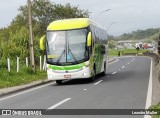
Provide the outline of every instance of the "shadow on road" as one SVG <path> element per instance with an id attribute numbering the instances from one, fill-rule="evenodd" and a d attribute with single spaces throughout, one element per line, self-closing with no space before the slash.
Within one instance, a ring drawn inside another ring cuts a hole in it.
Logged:
<path id="1" fill-rule="evenodd" d="M 103 75 L 100 74 L 96 75 L 96 76 L 95 80 L 91 82 L 90 80 L 85 78 L 79 79 L 65 80 L 63 81 L 61 85 L 64 85 L 62 86 L 67 85 L 75 85 L 88 84 L 92 84 L 93 83 L 102 77 L 102 76 Z M 56 84 L 55 86 L 60 86 Z"/>

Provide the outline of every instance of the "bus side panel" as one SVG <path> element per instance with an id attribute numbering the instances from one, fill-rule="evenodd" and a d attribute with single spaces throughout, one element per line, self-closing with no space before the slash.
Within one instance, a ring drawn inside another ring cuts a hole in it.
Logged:
<path id="1" fill-rule="evenodd" d="M 105 48 L 109 48 L 107 46 L 108 41 L 107 40 L 107 32 L 103 29 L 96 26 L 92 24 L 91 26 L 93 45 L 92 51 L 93 59 L 94 60 L 93 63 L 94 64 L 96 65 L 96 74 L 98 74 L 104 71 L 104 63 L 105 61 L 107 65 L 108 65 L 106 61 L 107 61 L 107 56 L 108 54 L 106 50 L 108 50 Z"/>

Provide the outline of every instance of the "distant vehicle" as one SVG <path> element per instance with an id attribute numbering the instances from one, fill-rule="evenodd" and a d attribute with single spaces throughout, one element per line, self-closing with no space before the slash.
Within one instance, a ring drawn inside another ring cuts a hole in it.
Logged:
<path id="1" fill-rule="evenodd" d="M 143 47 L 144 49 L 153 48 L 153 45 L 151 44 L 146 43 L 142 45 L 144 46 Z"/>
<path id="2" fill-rule="evenodd" d="M 62 84 L 62 80 L 77 79 L 89 78 L 92 82 L 94 80 L 96 75 L 100 73 L 104 75 L 106 74 L 106 70 L 108 66 L 108 37 L 106 30 L 93 21 L 87 18 L 77 18 L 73 19 L 69 19 L 59 20 L 53 22 L 48 26 L 46 36 L 43 36 L 40 40 L 40 46 L 41 50 L 46 50 L 47 72 L 49 81 L 50 80 L 56 80 L 57 85 L 58 84 Z"/>
<path id="3" fill-rule="evenodd" d="M 136 43 L 135 48 L 138 49 L 136 48 L 140 49 L 140 47 L 139 43 Z"/>

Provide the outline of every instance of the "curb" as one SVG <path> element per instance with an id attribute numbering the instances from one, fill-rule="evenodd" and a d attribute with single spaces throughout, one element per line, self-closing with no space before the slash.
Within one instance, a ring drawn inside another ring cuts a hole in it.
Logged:
<path id="1" fill-rule="evenodd" d="M 45 79 L 46 80 L 43 80 L 35 81 L 31 83 L 18 86 L 6 88 L 1 89 L 0 92 L 0 97 L 2 97 L 15 93 L 29 89 L 42 85 L 53 82 L 53 81 Z M 108 63 L 110 63 L 116 60 L 115 56 L 114 58 L 108 61 Z"/>
<path id="2" fill-rule="evenodd" d="M 115 58 L 113 59 L 108 61 L 108 63 L 110 63 L 116 60 Z"/>
<path id="3" fill-rule="evenodd" d="M 35 81 L 31 83 L 23 85 L 13 87 L 5 88 L 0 90 L 0 97 L 2 97 L 15 93 L 29 89 L 42 85 L 53 82 L 53 81 L 45 79 L 46 80 Z"/>

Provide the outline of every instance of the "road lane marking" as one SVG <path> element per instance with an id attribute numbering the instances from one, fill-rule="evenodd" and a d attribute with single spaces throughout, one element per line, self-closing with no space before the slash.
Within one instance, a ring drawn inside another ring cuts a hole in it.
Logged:
<path id="1" fill-rule="evenodd" d="M 147 109 L 151 106 L 152 98 L 152 59 L 151 61 L 150 70 L 150 74 L 148 86 L 148 90 L 147 94 L 146 103 L 145 109 Z M 148 115 L 144 115 L 144 118 L 150 118 L 152 117 Z"/>
<path id="2" fill-rule="evenodd" d="M 48 108 L 49 109 L 55 109 L 57 107 L 70 100 L 72 98 L 67 98 L 54 105 Z"/>
<path id="3" fill-rule="evenodd" d="M 119 59 L 117 59 L 114 61 L 109 63 L 109 65 L 115 63 L 119 61 Z"/>
<path id="4" fill-rule="evenodd" d="M 148 109 L 149 108 L 151 104 L 152 94 L 152 62 L 151 60 L 150 70 L 150 74 L 148 86 L 148 90 L 147 94 L 146 105 L 145 109 Z"/>
<path id="5" fill-rule="evenodd" d="M 114 72 L 111 74 L 116 74 L 118 72 Z"/>
<path id="6" fill-rule="evenodd" d="M 120 71 L 122 69 L 117 69 Z"/>
<path id="7" fill-rule="evenodd" d="M 93 84 L 94 85 L 96 85 L 103 81 L 104 80 L 99 80 L 99 81 Z"/>
<path id="8" fill-rule="evenodd" d="M 83 89 L 85 91 L 88 89 Z"/>
<path id="9" fill-rule="evenodd" d="M 125 66 L 123 66 L 120 68 L 125 68 Z"/>
<path id="10" fill-rule="evenodd" d="M 7 97 L 1 98 L 0 101 L 1 101 L 12 98 L 13 97 L 23 94 L 36 90 L 42 88 L 56 83 L 57 82 L 52 82 L 54 83 L 51 83 L 40 86 L 27 90 L 24 91 L 16 94 L 11 95 Z"/>
<path id="11" fill-rule="evenodd" d="M 119 61 L 119 60 L 118 58 L 115 62 L 114 60 L 114 63 Z"/>
<path id="12" fill-rule="evenodd" d="M 129 65 L 131 63 L 126 63 Z"/>
<path id="13" fill-rule="evenodd" d="M 106 76 L 109 78 L 111 76 Z"/>

